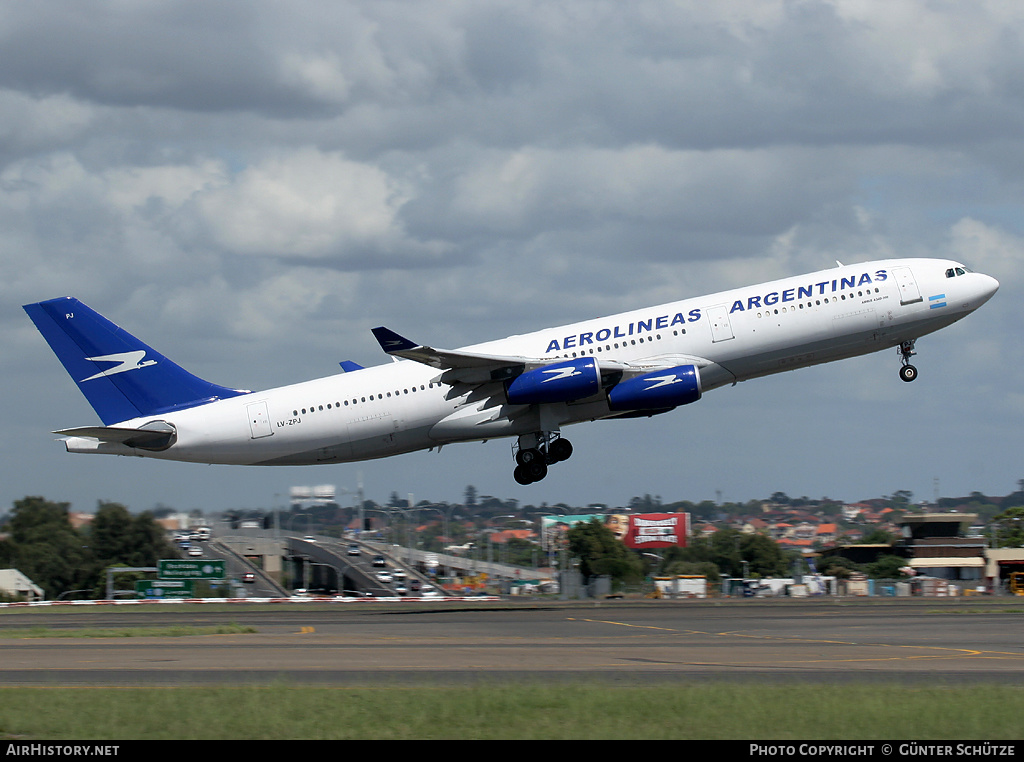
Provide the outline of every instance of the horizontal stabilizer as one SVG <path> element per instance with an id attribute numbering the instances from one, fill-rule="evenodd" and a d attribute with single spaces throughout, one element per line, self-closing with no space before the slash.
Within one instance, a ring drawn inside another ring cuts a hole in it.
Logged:
<path id="1" fill-rule="evenodd" d="M 101 442 L 121 444 L 131 447 L 155 451 L 167 449 L 176 440 L 176 430 L 170 424 L 160 421 L 156 421 L 139 428 L 111 427 L 81 427 L 59 430 L 52 433 L 67 437 L 94 439 Z"/>

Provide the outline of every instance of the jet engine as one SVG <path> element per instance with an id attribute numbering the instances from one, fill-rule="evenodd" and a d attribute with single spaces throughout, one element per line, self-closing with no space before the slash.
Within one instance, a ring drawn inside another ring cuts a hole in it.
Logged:
<path id="1" fill-rule="evenodd" d="M 683 365 L 661 371 L 656 371 L 623 380 L 608 392 L 610 410 L 617 411 L 646 410 L 659 411 L 694 402 L 701 398 L 701 387 L 699 370 L 693 365 Z"/>
<path id="2" fill-rule="evenodd" d="M 507 399 L 512 404 L 538 404 L 564 402 L 581 399 L 597 394 L 601 387 L 601 373 L 595 358 L 578 358 L 567 361 L 543 366 L 523 373 L 510 382 L 507 387 Z"/>

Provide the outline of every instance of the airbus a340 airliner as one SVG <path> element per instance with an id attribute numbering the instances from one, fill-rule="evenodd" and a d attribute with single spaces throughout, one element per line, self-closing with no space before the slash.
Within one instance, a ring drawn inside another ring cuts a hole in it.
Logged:
<path id="1" fill-rule="evenodd" d="M 25 309 L 104 424 L 60 430 L 68 452 L 130 455 L 189 462 L 258 465 L 298 465 L 366 460 L 462 442 L 514 436 L 515 480 L 524 485 L 545 478 L 549 466 L 570 457 L 573 447 L 559 432 L 567 425 L 586 421 L 656 415 L 698 401 L 705 392 L 743 380 L 898 347 L 903 381 L 916 379 L 917 371 L 910 362 L 917 339 L 960 320 L 992 298 L 999 282 L 950 260 L 896 259 L 852 265 L 651 307 L 454 350 L 421 345 L 383 327 L 372 330 L 382 349 L 396 361 L 367 369 L 346 361 L 341 374 L 260 392 L 227 389 L 194 376 L 75 299 L 67 297 L 26 305 Z"/>

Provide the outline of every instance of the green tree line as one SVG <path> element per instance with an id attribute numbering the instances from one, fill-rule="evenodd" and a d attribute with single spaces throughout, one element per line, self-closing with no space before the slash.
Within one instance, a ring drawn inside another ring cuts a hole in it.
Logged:
<path id="1" fill-rule="evenodd" d="M 703 574 L 712 582 L 718 582 L 724 577 L 771 577 L 788 575 L 799 555 L 783 551 L 772 538 L 758 534 L 745 534 L 734 529 L 722 529 L 708 537 L 692 536 L 687 547 L 671 547 L 658 554 L 641 554 L 628 548 L 616 538 L 609 528 L 597 520 L 572 526 L 567 533 L 568 551 L 580 561 L 579 570 L 585 577 L 608 575 L 616 582 L 635 585 L 647 575 Z"/>
<path id="2" fill-rule="evenodd" d="M 15 502 L 1 530 L 7 535 L 0 543 L 0 568 L 16 568 L 43 589 L 47 600 L 77 591 L 88 591 L 76 597 L 103 597 L 106 569 L 112 566 L 155 566 L 158 559 L 177 557 L 177 552 L 166 540 L 164 531 L 149 512 L 134 515 L 122 504 L 101 502 L 90 525 L 77 530 L 70 521 L 69 503 L 48 501 L 42 497 L 26 497 Z"/>

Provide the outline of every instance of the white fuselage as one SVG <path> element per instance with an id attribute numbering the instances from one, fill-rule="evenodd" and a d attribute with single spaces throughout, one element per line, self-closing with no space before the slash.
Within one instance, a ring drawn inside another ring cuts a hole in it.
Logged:
<path id="1" fill-rule="evenodd" d="M 699 367 L 703 391 L 757 377 L 890 348 L 945 327 L 969 314 L 992 296 L 999 284 L 989 276 L 968 272 L 946 277 L 958 263 L 931 259 L 904 259 L 845 266 L 494 341 L 464 349 L 478 353 L 552 359 L 591 356 L 611 362 L 656 365 L 694 363 Z M 494 405 L 439 381 L 441 371 L 413 360 L 400 361 L 219 401 L 157 417 L 177 430 L 176 442 L 165 451 L 151 452 L 75 436 L 67 440 L 68 451 L 120 454 L 205 463 L 291 465 L 366 460 L 458 442 L 518 435 L 613 416 L 605 397 L 577 402 L 528 406 Z M 135 428 L 156 419 L 150 416 L 122 423 Z"/>

